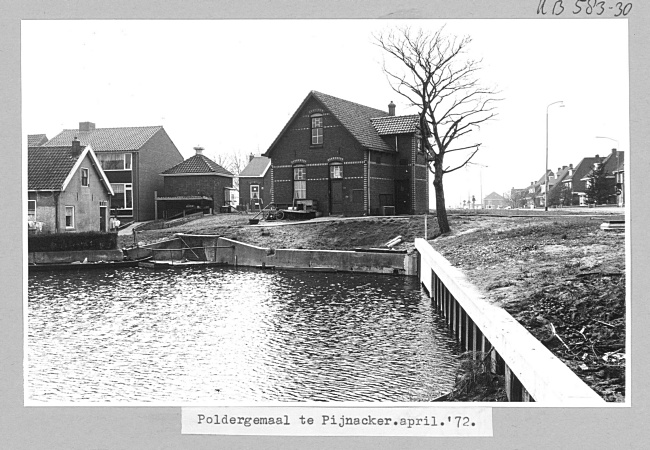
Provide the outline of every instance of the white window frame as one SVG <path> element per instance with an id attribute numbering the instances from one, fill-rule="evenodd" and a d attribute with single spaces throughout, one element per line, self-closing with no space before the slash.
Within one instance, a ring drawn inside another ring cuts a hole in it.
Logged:
<path id="1" fill-rule="evenodd" d="M 293 166 L 293 193 L 294 199 L 306 199 L 306 183 L 307 179 L 306 172 L 306 166 Z"/>
<path id="2" fill-rule="evenodd" d="M 339 163 L 334 163 L 336 164 L 330 164 L 330 179 L 343 179 L 343 164 Z"/>
<path id="3" fill-rule="evenodd" d="M 89 175 L 90 173 L 88 168 L 86 168 L 82 167 L 80 172 L 81 174 L 81 186 L 85 187 L 89 187 Z M 84 185 L 84 181 L 85 179 L 85 183 Z M 84 176 L 85 173 L 85 178 Z"/>
<path id="4" fill-rule="evenodd" d="M 65 209 L 65 226 L 66 230 L 70 230 L 75 229 L 75 207 L 73 206 L 67 206 L 66 204 Z M 72 218 L 71 219 L 70 221 L 72 225 L 68 225 L 68 217 Z M 72 214 L 68 214 L 68 211 L 72 212 L 70 213 Z"/>
<path id="5" fill-rule="evenodd" d="M 261 196 L 260 191 L 260 185 L 258 184 L 251 184 L 249 188 L 250 192 L 249 192 L 251 200 L 255 198 L 253 195 L 254 194 L 253 189 L 253 187 L 257 187 L 257 199 L 260 199 Z"/>
<path id="6" fill-rule="evenodd" d="M 27 212 L 28 214 L 28 221 L 35 221 L 36 219 L 36 200 L 28 200 Z M 29 205 L 32 205 L 33 203 L 33 208 Z"/>
<path id="7" fill-rule="evenodd" d="M 123 210 L 128 210 L 133 211 L 133 183 L 112 183 L 111 185 L 113 188 L 114 193 L 114 197 L 122 196 L 123 202 L 122 202 L 124 206 L 116 209 Z M 127 192 L 130 192 L 131 205 L 129 206 L 127 203 Z M 122 188 L 118 188 L 118 186 L 122 186 Z"/>
<path id="8" fill-rule="evenodd" d="M 311 145 L 323 145 L 323 128 L 324 130 L 323 122 L 323 118 L 322 114 L 315 114 L 310 116 L 311 126 Z"/>

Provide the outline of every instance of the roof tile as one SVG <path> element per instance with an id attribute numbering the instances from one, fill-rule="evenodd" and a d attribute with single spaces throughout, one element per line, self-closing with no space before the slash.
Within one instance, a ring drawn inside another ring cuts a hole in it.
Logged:
<path id="1" fill-rule="evenodd" d="M 393 151 L 381 138 L 372 123 L 371 119 L 379 117 L 388 116 L 387 112 L 355 103 L 315 91 L 312 91 L 313 95 L 324 104 L 341 123 L 345 128 L 349 130 L 358 141 L 364 146 L 374 150 L 389 151 Z"/>
<path id="2" fill-rule="evenodd" d="M 416 132 L 418 129 L 418 125 L 419 115 L 407 115 L 405 116 L 391 116 L 372 118 L 371 121 L 377 132 L 381 135 L 388 135 L 412 133 Z"/>
<path id="3" fill-rule="evenodd" d="M 113 151 L 131 151 L 140 149 L 156 132 L 162 129 L 162 126 L 150 126 L 146 127 L 97 128 L 90 131 L 80 131 L 77 129 L 66 129 L 43 145 L 47 147 L 55 147 L 65 145 L 73 140 L 74 136 L 78 138 L 82 145 L 92 145 L 94 152 Z"/>
<path id="4" fill-rule="evenodd" d="M 263 177 L 269 166 L 271 162 L 269 158 L 262 156 L 257 157 L 249 161 L 248 165 L 243 169 L 239 175 L 241 177 Z"/>
<path id="5" fill-rule="evenodd" d="M 28 190 L 61 190 L 65 180 L 79 158 L 71 155 L 72 146 L 48 147 L 42 147 L 28 147 Z"/>
<path id="6" fill-rule="evenodd" d="M 48 141 L 47 136 L 44 134 L 34 134 L 32 135 L 28 135 L 28 147 L 33 147 L 40 146 L 44 144 Z"/>
<path id="7" fill-rule="evenodd" d="M 193 156 L 173 167 L 163 172 L 163 175 L 184 174 L 209 174 L 222 175 L 231 177 L 235 176 L 230 172 L 215 162 L 203 155 L 198 154 Z"/>

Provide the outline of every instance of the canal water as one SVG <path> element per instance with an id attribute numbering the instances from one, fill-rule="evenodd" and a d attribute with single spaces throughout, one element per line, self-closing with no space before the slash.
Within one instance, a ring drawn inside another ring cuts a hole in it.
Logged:
<path id="1" fill-rule="evenodd" d="M 155 271 L 141 268 L 76 272 L 33 273 L 29 275 L 26 384 L 26 399 L 32 403 L 111 403 L 150 402 L 176 404 L 276 401 L 424 401 L 448 392 L 453 385 L 459 348 L 433 309 L 429 297 L 421 292 L 416 277 L 201 267 L 186 267 Z"/>

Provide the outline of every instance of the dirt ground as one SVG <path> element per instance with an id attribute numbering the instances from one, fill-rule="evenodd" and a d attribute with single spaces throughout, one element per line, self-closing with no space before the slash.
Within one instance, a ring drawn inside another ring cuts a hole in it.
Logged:
<path id="1" fill-rule="evenodd" d="M 605 220 L 622 219 L 620 214 L 603 212 L 594 216 L 594 210 L 563 211 L 558 209 L 545 214 L 534 211 L 501 211 L 501 215 L 470 214 L 462 211 L 450 212 L 451 234 L 439 236 L 434 215 L 428 216 L 427 237 L 432 246 L 463 272 L 484 294 L 488 300 L 503 307 L 608 402 L 622 402 L 625 394 L 626 328 L 625 315 L 626 307 L 625 234 L 618 231 L 601 231 L 600 226 Z M 412 250 L 414 238 L 425 236 L 424 216 L 350 218 L 330 220 L 315 219 L 306 223 L 264 222 L 259 226 L 249 226 L 249 214 L 222 214 L 204 217 L 170 229 L 138 231 L 136 239 L 140 243 L 148 243 L 172 237 L 175 233 L 214 234 L 265 247 L 278 248 L 341 249 L 381 247 L 391 239 L 401 236 L 404 241 L 395 248 Z M 120 236 L 120 245 L 124 247 L 134 244 L 134 236 Z"/>
<path id="2" fill-rule="evenodd" d="M 466 274 L 488 299 L 504 308 L 607 401 L 616 402 L 624 401 L 625 388 L 626 286 L 625 257 L 625 235 L 619 231 L 602 231 L 599 226 L 610 217 L 594 217 L 574 216 L 570 217 L 492 218 L 466 216 L 453 218 L 451 235 L 431 240 L 432 246 Z"/>

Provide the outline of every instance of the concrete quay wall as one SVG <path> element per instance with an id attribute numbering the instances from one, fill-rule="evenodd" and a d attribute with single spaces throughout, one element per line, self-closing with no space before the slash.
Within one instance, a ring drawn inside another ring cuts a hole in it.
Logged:
<path id="1" fill-rule="evenodd" d="M 201 260 L 236 266 L 263 267 L 309 270 L 327 270 L 394 274 L 415 276 L 417 272 L 417 260 L 414 254 L 343 251 L 333 250 L 275 249 L 257 246 L 222 237 L 206 235 L 179 235 L 176 238 L 136 248 L 124 250 L 129 258 L 136 259 L 152 256 L 154 260 Z"/>

